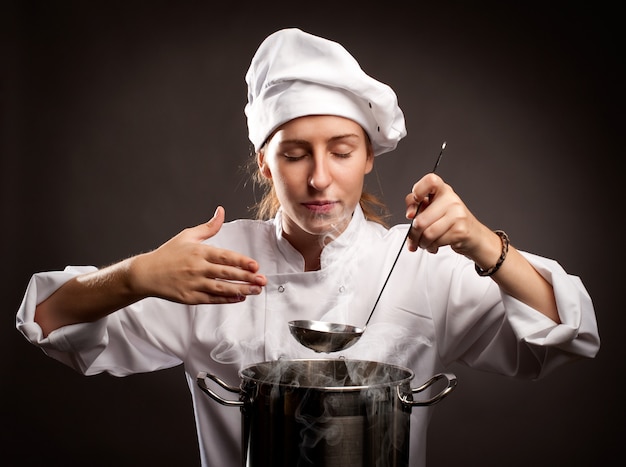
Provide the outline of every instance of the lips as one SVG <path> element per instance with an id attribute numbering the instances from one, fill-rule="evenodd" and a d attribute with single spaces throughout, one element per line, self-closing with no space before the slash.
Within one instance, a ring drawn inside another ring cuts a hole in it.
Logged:
<path id="1" fill-rule="evenodd" d="M 338 203 L 339 202 L 333 201 L 313 201 L 309 202 L 301 203 L 304 207 L 313 213 L 318 214 L 325 214 L 331 212 Z"/>

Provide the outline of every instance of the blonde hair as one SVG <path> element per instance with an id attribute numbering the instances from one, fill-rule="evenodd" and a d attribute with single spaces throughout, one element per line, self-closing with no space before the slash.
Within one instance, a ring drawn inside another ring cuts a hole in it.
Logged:
<path id="1" fill-rule="evenodd" d="M 255 186 L 261 188 L 261 199 L 253 205 L 250 209 L 255 215 L 257 219 L 264 220 L 274 218 L 280 207 L 280 203 L 275 192 L 274 186 L 271 180 L 263 176 L 258 166 L 257 160 L 257 154 L 253 150 L 248 162 L 248 169 L 251 179 Z M 389 227 L 387 220 L 390 216 L 387 206 L 375 195 L 363 190 L 360 197 L 359 203 L 366 219 L 380 224 L 385 227 Z M 368 157 L 374 157 L 371 144 L 367 137 Z M 264 151 L 267 143 L 259 151 Z"/>

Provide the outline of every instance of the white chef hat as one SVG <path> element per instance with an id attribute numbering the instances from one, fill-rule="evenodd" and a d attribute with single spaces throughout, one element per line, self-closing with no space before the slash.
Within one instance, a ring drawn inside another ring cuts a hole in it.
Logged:
<path id="1" fill-rule="evenodd" d="M 378 155 L 395 149 L 399 140 L 406 135 L 404 116 L 398 105 L 395 92 L 388 86 L 367 75 L 346 49 L 338 43 L 293 28 L 280 30 L 268 36 L 258 49 L 245 76 L 248 87 L 248 101 L 245 108 L 248 124 L 249 138 L 257 151 L 276 128 L 295 118 L 308 115 L 335 115 L 352 119 L 362 126 L 372 142 L 374 154 Z"/>

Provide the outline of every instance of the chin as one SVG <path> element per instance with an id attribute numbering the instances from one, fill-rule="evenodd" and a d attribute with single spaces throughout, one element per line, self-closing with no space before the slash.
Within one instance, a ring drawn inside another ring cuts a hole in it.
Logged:
<path id="1" fill-rule="evenodd" d="M 336 218 L 331 219 L 325 219 L 324 221 L 316 222 L 308 222 L 308 229 L 306 229 L 310 234 L 318 236 L 326 236 L 335 237 L 339 235 L 344 231 L 348 224 L 344 219 L 340 220 Z"/>

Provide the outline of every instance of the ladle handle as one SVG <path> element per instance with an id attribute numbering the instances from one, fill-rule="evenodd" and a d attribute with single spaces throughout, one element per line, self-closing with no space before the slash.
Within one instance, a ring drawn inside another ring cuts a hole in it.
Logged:
<path id="1" fill-rule="evenodd" d="M 453 391 L 457 385 L 457 379 L 455 375 L 451 373 L 441 373 L 434 376 L 421 386 L 411 389 L 411 393 L 414 394 L 425 390 L 438 381 L 445 378 L 447 382 L 446 387 L 433 397 L 426 400 L 416 401 L 406 395 L 400 393 L 400 388 L 398 385 L 398 396 L 401 402 L 411 407 L 434 405 Z"/>
<path id="2" fill-rule="evenodd" d="M 364 329 L 368 325 L 370 321 L 385 288 L 389 280 L 401 253 L 403 250 L 410 233 L 413 226 L 413 221 L 419 213 L 421 207 L 424 200 L 422 199 L 418 204 L 415 214 L 411 220 L 409 227 L 398 252 L 386 278 L 381 289 L 377 298 L 373 306 L 369 316 L 365 324 Z M 448 143 L 444 142 L 439 153 L 432 171 L 432 173 L 436 173 L 437 169 L 439 165 L 445 148 Z"/>

